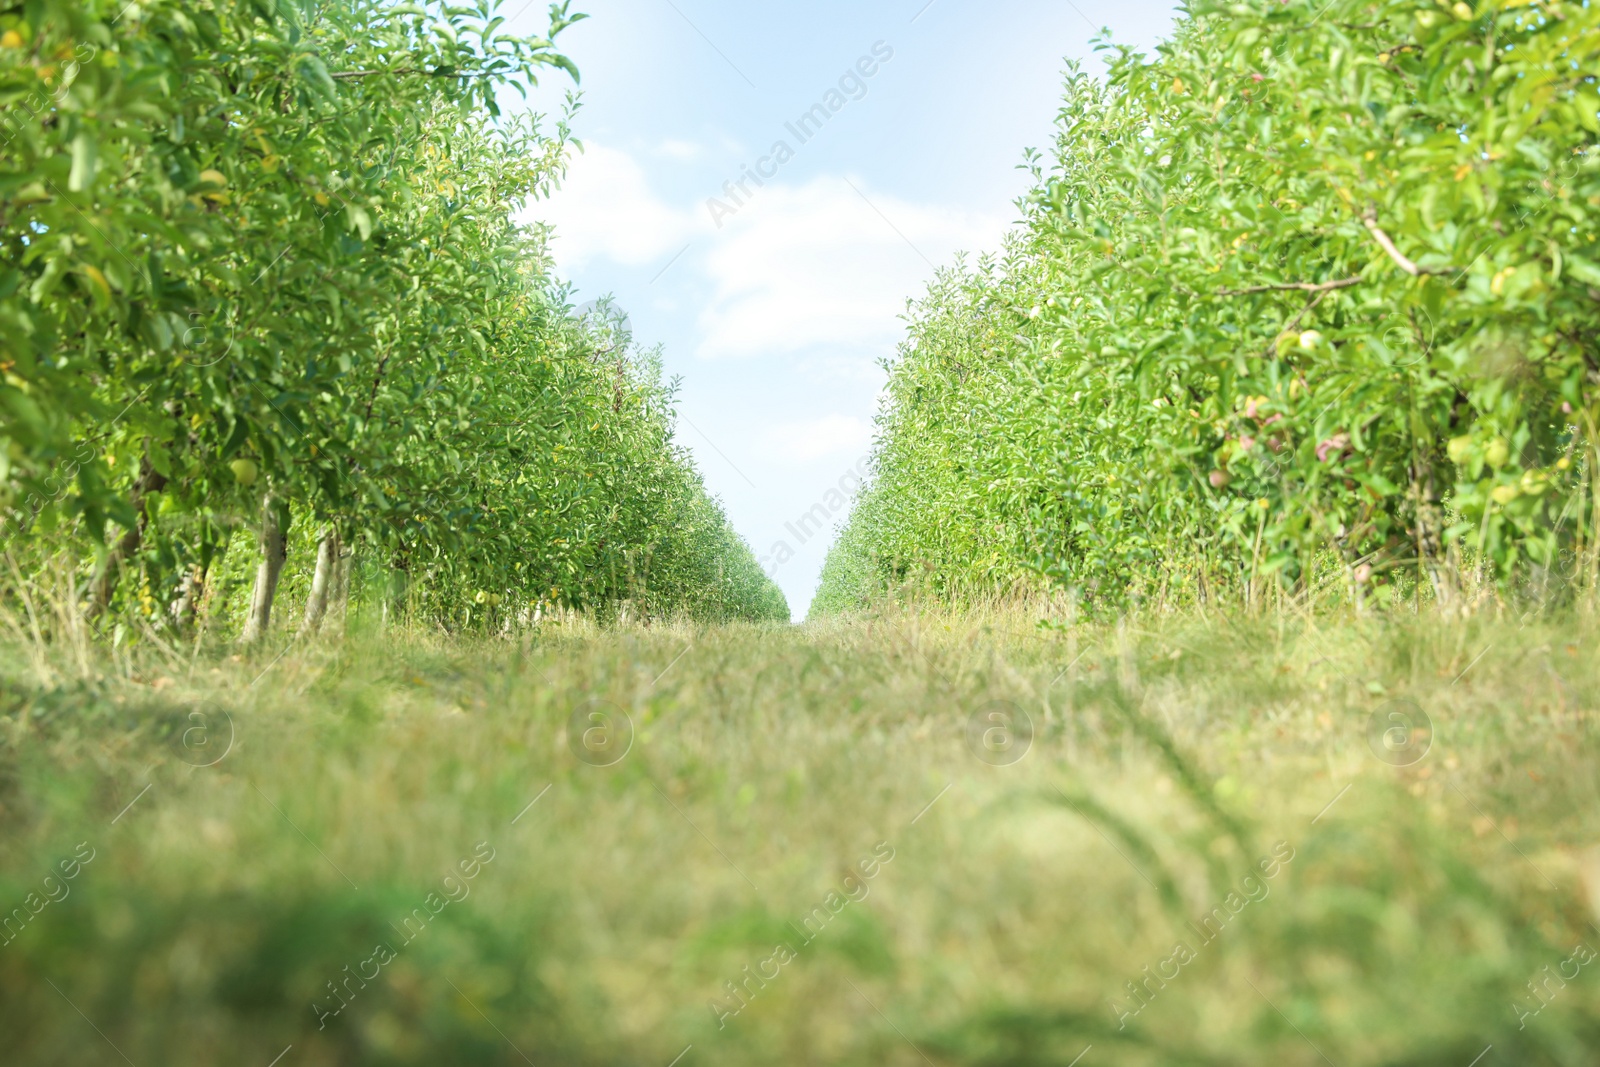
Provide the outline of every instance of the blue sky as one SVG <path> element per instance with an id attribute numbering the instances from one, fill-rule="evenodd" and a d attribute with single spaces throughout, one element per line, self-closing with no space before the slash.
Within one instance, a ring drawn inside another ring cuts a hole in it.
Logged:
<path id="1" fill-rule="evenodd" d="M 636 342 L 662 346 L 667 373 L 680 376 L 679 433 L 735 525 L 785 591 L 796 618 L 803 617 L 859 463 L 868 452 L 883 369 L 902 334 L 906 299 L 919 295 L 937 265 L 999 246 L 1028 180 L 1018 168 L 1025 147 L 1049 148 L 1065 60 L 1078 57 L 1096 74 L 1103 68 L 1088 41 L 1104 26 L 1115 41 L 1148 49 L 1169 30 L 1174 11 L 1164 0 L 1033 0 L 980 4 L 971 0 L 735 3 L 709 0 L 578 0 L 591 17 L 566 31 L 560 42 L 582 71 L 583 104 L 574 131 L 584 145 L 559 193 L 532 206 L 529 216 L 554 224 L 557 269 L 578 286 L 578 303 L 608 295 L 629 315 Z M 551 74 L 530 101 L 539 111 L 556 112 L 571 81 Z M 510 20 L 516 31 L 542 33 L 545 3 L 536 0 Z"/>

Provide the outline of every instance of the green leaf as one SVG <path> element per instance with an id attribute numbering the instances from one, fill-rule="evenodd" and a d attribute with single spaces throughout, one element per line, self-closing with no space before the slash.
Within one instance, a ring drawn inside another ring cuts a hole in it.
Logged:
<path id="1" fill-rule="evenodd" d="M 372 227 L 372 219 L 365 209 L 354 203 L 347 203 L 346 208 L 346 217 L 350 228 L 358 232 L 364 241 L 370 238 Z"/>
<path id="2" fill-rule="evenodd" d="M 68 180 L 68 190 L 74 192 L 84 192 L 93 184 L 96 175 L 98 159 L 98 147 L 94 138 L 86 131 L 80 131 L 73 140 L 71 148 L 71 168 Z"/>
<path id="3" fill-rule="evenodd" d="M 1591 286 L 1600 287 L 1600 266 L 1570 251 L 1566 253 L 1564 266 L 1567 273 Z"/>

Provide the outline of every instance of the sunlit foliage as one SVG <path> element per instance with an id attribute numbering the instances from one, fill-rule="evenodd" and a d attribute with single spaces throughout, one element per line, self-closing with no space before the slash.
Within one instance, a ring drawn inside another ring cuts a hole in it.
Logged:
<path id="1" fill-rule="evenodd" d="M 1383 601 L 1405 586 L 1450 601 L 1468 575 L 1545 592 L 1595 583 L 1595 447 L 1600 405 L 1600 118 L 1600 11 L 1592 5 L 1333 1 L 1196 4 L 1154 56 L 1115 51 L 1105 83 L 1070 71 L 1052 158 L 1037 159 L 1023 226 L 1002 258 L 942 276 L 918 306 L 880 417 L 877 478 L 830 563 L 819 605 L 846 606 L 925 567 L 941 588 L 989 586 L 1040 575 L 1102 601 L 1261 585 L 1304 590 L 1318 559 L 1333 561 L 1357 596 Z"/>
<path id="2" fill-rule="evenodd" d="M 310 528 L 332 557 L 356 553 L 444 621 L 468 618 L 471 604 L 601 607 L 627 599 L 650 611 L 779 616 L 786 611 L 672 439 L 671 391 L 652 362 L 597 323 L 575 317 L 546 260 L 542 233 L 513 221 L 524 205 L 559 181 L 569 142 L 567 123 L 500 115 L 500 99 L 533 84 L 541 67 L 577 72 L 551 41 L 578 16 L 552 4 L 547 38 L 512 36 L 491 4 L 98 1 L 13 4 L 0 10 L 0 87 L 5 131 L 0 151 L 0 340 L 5 344 L 0 392 L 0 497 L 9 547 L 74 544 L 91 613 L 125 602 L 155 615 L 190 604 L 222 554 L 259 536 L 267 558 Z"/>

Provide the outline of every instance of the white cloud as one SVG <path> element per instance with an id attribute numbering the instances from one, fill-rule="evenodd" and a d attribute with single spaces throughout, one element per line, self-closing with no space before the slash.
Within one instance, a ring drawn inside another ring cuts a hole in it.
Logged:
<path id="1" fill-rule="evenodd" d="M 808 378 L 814 380 L 851 386 L 880 386 L 885 378 L 885 373 L 876 360 L 877 353 L 860 353 L 847 356 L 830 350 L 819 353 L 803 355 L 794 366 L 797 371 Z"/>
<path id="2" fill-rule="evenodd" d="M 1006 220 L 932 205 L 915 204 L 873 191 L 861 181 L 822 175 L 800 187 L 769 184 L 725 223 L 703 264 L 715 290 L 700 318 L 700 355 L 707 358 L 790 353 L 820 345 L 887 354 L 901 331 L 906 297 L 920 292 L 937 264 L 949 263 L 956 251 L 999 247 Z"/>
<path id="3" fill-rule="evenodd" d="M 872 437 L 872 425 L 863 418 L 834 414 L 813 419 L 787 422 L 770 427 L 764 435 L 766 448 L 775 458 L 792 461 L 809 461 L 830 456 L 849 454 L 849 458 L 865 453 Z"/>
<path id="4" fill-rule="evenodd" d="M 561 189 L 548 200 L 532 203 L 528 216 L 555 225 L 554 254 L 565 269 L 576 268 L 591 259 L 602 258 L 634 266 L 654 261 L 681 248 L 697 228 L 690 212 L 676 210 L 653 194 L 645 171 L 630 154 L 589 141 L 582 153 L 574 154 Z"/>
<path id="5" fill-rule="evenodd" d="M 667 139 L 657 146 L 656 153 L 673 159 L 686 160 L 694 159 L 700 154 L 701 148 L 698 144 L 689 141 L 674 139 Z"/>
<path id="6" fill-rule="evenodd" d="M 573 272 L 595 259 L 633 266 L 662 264 L 694 242 L 674 271 L 698 276 L 709 288 L 697 321 L 695 355 L 704 358 L 788 355 L 826 356 L 832 371 L 859 381 L 875 380 L 874 359 L 890 354 L 902 331 L 906 298 L 920 293 L 937 264 L 949 264 L 956 252 L 998 248 L 1007 218 L 906 201 L 875 190 L 862 180 L 824 174 L 799 186 L 771 180 L 717 229 L 703 199 L 681 208 L 656 195 L 646 169 L 629 153 L 589 141 L 585 153 L 575 156 L 563 188 L 550 199 L 533 204 L 530 215 L 556 225 L 554 254 L 563 271 Z"/>

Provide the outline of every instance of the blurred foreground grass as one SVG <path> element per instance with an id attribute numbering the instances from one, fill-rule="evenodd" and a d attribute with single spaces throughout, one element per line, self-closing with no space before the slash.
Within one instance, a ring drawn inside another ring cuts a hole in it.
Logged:
<path id="1" fill-rule="evenodd" d="M 118 662 L 88 671 L 0 648 L 0 1058 L 7 1064 L 475 1065 L 1122 1064 L 1588 1064 L 1600 1062 L 1600 837 L 1596 633 L 1589 621 L 1169 620 L 1112 628 L 1041 630 L 1022 614 L 953 617 L 902 614 L 790 628 L 551 630 L 517 644 L 387 634 L 213 663 Z"/>

